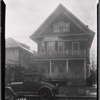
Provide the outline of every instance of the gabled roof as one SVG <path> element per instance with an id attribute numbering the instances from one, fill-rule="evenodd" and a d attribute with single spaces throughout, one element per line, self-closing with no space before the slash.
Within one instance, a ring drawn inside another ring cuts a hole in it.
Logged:
<path id="1" fill-rule="evenodd" d="M 18 43 L 12 38 L 10 37 L 11 38 L 7 38 L 6 41 L 6 48 L 9 48 L 20 47 Z"/>
<path id="2" fill-rule="evenodd" d="M 31 52 L 29 53 L 34 53 L 32 51 L 26 48 L 22 45 L 20 44 L 24 44 L 17 41 L 10 37 L 11 38 L 7 38 L 6 41 L 6 48 L 15 48 L 19 47 L 25 50 L 26 51 Z M 24 45 L 26 45 L 25 43 Z"/>
<path id="3" fill-rule="evenodd" d="M 74 23 L 81 29 L 86 33 L 89 34 L 91 33 L 91 35 L 94 35 L 94 32 L 87 27 L 87 25 L 86 25 L 82 22 L 74 15 L 66 8 L 61 4 L 58 5 L 58 6 L 51 14 L 40 26 L 30 37 L 33 41 L 34 38 L 40 37 L 38 36 L 49 26 L 47 25 L 51 25 L 50 24 L 61 12 L 66 15 L 69 19 L 73 21 L 73 23 Z"/>

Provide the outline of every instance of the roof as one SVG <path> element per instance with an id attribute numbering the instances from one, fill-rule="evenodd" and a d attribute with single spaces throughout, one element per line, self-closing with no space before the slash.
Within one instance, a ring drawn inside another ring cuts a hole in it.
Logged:
<path id="1" fill-rule="evenodd" d="M 87 27 L 87 25 L 86 25 L 81 21 L 74 15 L 66 8 L 61 4 L 58 5 L 58 6 L 49 16 L 40 26 L 30 37 L 33 41 L 35 39 L 33 38 L 38 38 L 39 36 L 50 24 L 61 12 L 65 14 L 69 19 L 73 21 L 73 23 L 74 23 L 81 29 L 86 33 L 94 36 L 94 32 Z"/>
<path id="2" fill-rule="evenodd" d="M 26 51 L 31 52 L 29 53 L 34 53 L 32 51 L 26 48 L 22 45 L 20 45 L 24 43 L 21 43 L 10 37 L 11 38 L 7 38 L 6 41 L 6 48 L 15 48 L 19 47 L 25 50 Z M 24 45 L 26 45 L 25 43 Z"/>

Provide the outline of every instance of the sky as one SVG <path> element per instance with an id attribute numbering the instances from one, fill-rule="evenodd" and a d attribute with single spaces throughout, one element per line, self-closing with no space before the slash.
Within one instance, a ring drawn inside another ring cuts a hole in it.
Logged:
<path id="1" fill-rule="evenodd" d="M 97 12 L 97 7 L 98 0 L 4 0 L 4 1 L 6 5 L 6 16 L 5 31 L 6 31 L 5 35 L 6 37 L 4 38 L 8 38 L 11 37 L 18 41 L 26 44 L 30 46 L 32 50 L 37 50 L 37 46 L 35 42 L 34 42 L 29 38 L 30 34 L 31 36 L 35 31 L 44 21 L 55 9 L 60 3 L 63 5 L 71 12 L 80 20 L 86 25 L 88 25 L 89 28 L 95 32 L 95 36 L 92 44 L 91 51 L 91 52 L 96 54 L 97 46 Z"/>

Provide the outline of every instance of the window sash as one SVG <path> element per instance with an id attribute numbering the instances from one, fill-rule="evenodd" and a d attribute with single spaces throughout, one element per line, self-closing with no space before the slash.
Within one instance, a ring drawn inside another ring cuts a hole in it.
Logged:
<path id="1" fill-rule="evenodd" d="M 56 23 L 54 24 L 53 25 L 53 33 L 59 32 L 58 31 L 58 24 Z"/>
<path id="2" fill-rule="evenodd" d="M 55 42 L 53 41 L 48 41 L 47 44 L 47 50 L 50 51 L 55 51 Z"/>
<path id="3" fill-rule="evenodd" d="M 64 42 L 63 41 L 59 41 L 58 44 L 58 48 L 59 52 L 65 51 L 64 50 Z"/>

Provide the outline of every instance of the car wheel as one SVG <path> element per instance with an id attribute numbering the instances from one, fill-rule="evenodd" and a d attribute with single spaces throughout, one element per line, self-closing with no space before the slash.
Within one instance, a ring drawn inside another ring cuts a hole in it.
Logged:
<path id="1" fill-rule="evenodd" d="M 40 99 L 43 100 L 50 100 L 52 98 L 52 94 L 50 90 L 48 89 L 42 89 L 39 93 Z"/>
<path id="2" fill-rule="evenodd" d="M 14 96 L 11 91 L 12 90 L 7 89 L 5 89 L 5 100 L 14 100 Z"/>

